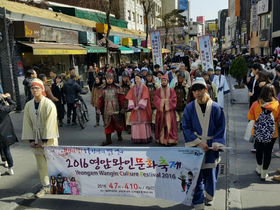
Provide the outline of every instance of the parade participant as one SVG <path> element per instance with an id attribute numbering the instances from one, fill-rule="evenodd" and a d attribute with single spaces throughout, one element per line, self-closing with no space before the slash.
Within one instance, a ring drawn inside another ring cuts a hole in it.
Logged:
<path id="1" fill-rule="evenodd" d="M 148 88 L 143 84 L 141 82 L 142 77 L 141 74 L 139 74 L 135 76 L 136 85 L 133 86 L 128 93 L 126 97 L 127 101 L 129 99 L 128 110 L 131 110 L 130 120 L 129 121 L 131 125 L 131 139 L 133 143 L 148 143 L 152 141 L 151 125 L 150 127 L 150 125 L 152 121 L 152 112 L 151 108 Z"/>
<path id="2" fill-rule="evenodd" d="M 95 79 L 95 83 L 93 85 L 91 93 L 92 93 L 91 96 L 91 104 L 94 108 L 95 106 L 96 116 L 96 125 L 95 123 L 94 127 L 98 127 L 100 122 L 100 114 L 97 113 L 97 107 L 99 98 L 101 94 L 102 86 L 103 83 L 102 82 L 101 77 L 97 76 Z"/>
<path id="3" fill-rule="evenodd" d="M 147 71 L 148 73 L 148 68 L 143 67 L 141 70 L 142 79 L 140 80 L 142 81 L 143 78 L 144 82 L 146 81 Z"/>
<path id="4" fill-rule="evenodd" d="M 206 83 L 208 89 L 208 93 L 210 97 L 213 101 L 217 102 L 218 94 L 216 86 L 212 81 L 211 83 L 209 75 L 205 70 L 204 72 L 203 70 L 202 75 Z"/>
<path id="5" fill-rule="evenodd" d="M 191 87 L 191 82 L 190 73 L 186 70 L 185 65 L 183 62 L 181 65 L 181 73 L 182 71 L 185 75 L 185 80 L 189 87 L 190 85 Z"/>
<path id="6" fill-rule="evenodd" d="M 47 98 L 43 96 L 44 87 L 43 82 L 39 79 L 34 79 L 31 84 L 31 90 L 34 98 L 28 102 L 25 106 L 23 119 L 22 136 L 22 140 L 30 143 L 30 146 L 33 150 L 35 156 L 40 177 L 40 181 L 42 186 L 41 190 L 36 194 L 36 197 L 42 197 L 46 193 L 50 193 L 50 182 L 49 178 L 48 173 L 47 163 L 44 150 L 44 145 L 51 146 L 57 146 L 59 134 L 58 135 L 57 117 L 57 113 L 56 108 L 53 102 Z"/>
<path id="7" fill-rule="evenodd" d="M 13 166 L 13 159 L 10 150 L 10 146 L 14 144 L 14 143 L 18 141 L 17 136 L 16 136 L 12 121 L 9 114 L 12 111 L 16 108 L 16 103 L 11 99 L 11 95 L 8 93 L 4 94 L 0 94 L 0 136 L 1 136 L 0 140 L 0 144 L 1 156 L 3 156 L 4 161 L 7 161 L 7 165 L 8 169 L 6 172 L 10 175 L 14 175 Z M 0 175 L 1 177 L 1 172 Z"/>
<path id="8" fill-rule="evenodd" d="M 131 78 L 131 83 L 133 84 L 137 84 L 135 82 L 135 78 L 134 77 L 139 74 L 140 74 L 140 69 L 136 68 L 135 70 L 134 68 L 133 75 L 134 75 L 132 79 Z M 144 83 L 144 79 L 142 77 L 141 83 Z"/>
<path id="9" fill-rule="evenodd" d="M 176 144 L 178 143 L 177 130 L 177 126 L 175 109 L 177 102 L 177 98 L 174 89 L 168 87 L 168 75 L 165 75 L 161 77 L 161 88 L 160 88 L 155 91 L 154 102 L 155 105 L 157 109 L 155 127 L 155 138 L 158 143 L 166 145 Z"/>
<path id="10" fill-rule="evenodd" d="M 193 203 L 196 209 L 204 209 L 204 205 L 213 205 L 213 200 L 215 192 L 218 175 L 220 158 L 220 154 L 218 151 L 220 147 L 224 147 L 225 143 L 225 132 L 226 126 L 224 114 L 220 106 L 216 103 L 214 103 L 207 93 L 207 85 L 202 77 L 198 77 L 193 81 L 192 90 L 196 100 L 187 105 L 184 111 L 182 126 L 186 147 L 200 147 L 204 151 L 205 155 L 204 161 L 203 161 L 195 190 L 193 198 Z M 212 146 L 212 149 L 208 148 Z"/>
<path id="11" fill-rule="evenodd" d="M 130 89 L 132 88 L 133 84 L 130 82 L 128 73 L 127 72 L 123 72 L 122 75 L 122 80 L 120 84 L 121 87 L 123 91 L 125 96 L 126 96 Z M 128 134 L 131 134 L 131 125 L 129 121 L 131 112 L 129 111 L 127 112 L 125 112 L 126 128 L 126 132 L 127 130 Z M 124 104 L 124 109 L 127 110 L 128 106 L 128 101 L 129 100 L 125 99 Z"/>
<path id="12" fill-rule="evenodd" d="M 223 109 L 224 105 L 224 95 L 230 92 L 230 90 L 226 80 L 225 76 L 221 74 L 221 68 L 217 66 L 215 72 L 216 72 L 216 76 L 213 81 L 215 84 L 218 90 L 218 102 L 217 102 Z"/>
<path id="13" fill-rule="evenodd" d="M 154 69 L 153 73 L 155 77 L 157 76 L 157 72 L 161 71 L 160 70 L 160 65 L 156 64 L 155 66 L 154 64 Z"/>
<path id="14" fill-rule="evenodd" d="M 170 68 L 171 70 L 168 74 L 169 79 L 169 83 L 171 83 L 172 79 L 176 77 L 176 72 L 175 74 L 176 70 L 176 66 L 171 66 Z"/>
<path id="15" fill-rule="evenodd" d="M 152 111 L 152 121 L 151 128 L 154 133 L 155 129 L 155 126 L 156 112 L 157 111 L 155 106 L 154 103 L 154 94 L 156 90 L 156 89 L 160 88 L 160 86 L 154 79 L 153 73 L 150 69 L 147 74 L 147 78 L 146 83 L 145 83 L 148 89 L 150 98 L 150 102 Z"/>
<path id="16" fill-rule="evenodd" d="M 106 74 L 106 85 L 102 88 L 101 93 L 101 95 L 98 102 L 97 111 L 98 114 L 101 114 L 101 110 L 102 110 L 105 132 L 106 137 L 106 141 L 103 142 L 101 146 L 105 146 L 109 144 L 112 144 L 111 137 L 111 133 L 113 133 L 116 129 L 118 138 L 119 141 L 123 140 L 122 139 L 122 131 L 125 130 L 125 118 L 124 114 L 125 114 L 124 106 L 125 96 L 123 92 L 121 87 L 117 84 L 113 83 L 114 78 L 113 73 L 109 72 L 107 73 Z"/>
<path id="17" fill-rule="evenodd" d="M 160 87 L 161 85 L 161 77 L 163 76 L 163 72 L 162 71 L 158 71 L 157 74 L 156 78 L 155 76 L 154 78 L 156 82 L 157 82 Z"/>
<path id="18" fill-rule="evenodd" d="M 213 82 L 215 76 L 216 76 L 213 71 L 213 68 L 208 68 L 208 73 L 210 81 Z"/>
<path id="19" fill-rule="evenodd" d="M 65 96 L 63 92 L 63 84 L 62 79 L 60 75 L 58 75 L 55 80 L 55 83 L 52 84 L 52 92 L 54 96 L 55 97 L 59 100 L 56 102 L 55 103 L 57 110 L 58 117 L 59 121 L 59 124 L 60 128 L 64 124 L 62 120 L 63 120 L 64 116 L 64 112 L 65 112 L 64 108 L 64 104 L 66 104 L 66 101 Z"/>
<path id="20" fill-rule="evenodd" d="M 253 103 L 247 115 L 249 120 L 255 120 L 254 125 L 252 129 L 251 134 L 255 136 L 256 148 L 256 156 L 257 166 L 256 170 L 257 174 L 261 176 L 261 180 L 265 180 L 268 176 L 267 171 L 269 167 L 271 161 L 271 157 L 272 151 L 275 141 L 278 136 L 278 126 L 277 122 L 280 122 L 279 109 L 279 105 L 274 86 L 270 84 L 266 84 L 263 88 L 259 96 L 259 99 Z M 269 120 L 266 116 L 268 116 L 272 113 L 272 125 Z M 258 118 L 264 116 L 261 120 L 261 122 L 258 122 Z M 273 129 L 272 129 L 268 126 L 273 126 Z M 263 130 L 264 134 L 259 130 Z"/>
<path id="21" fill-rule="evenodd" d="M 175 85 L 178 81 L 178 74 L 181 72 L 180 69 L 177 69 L 175 72 L 175 77 L 171 80 L 173 81 L 169 82 L 169 87 L 174 89 Z M 182 73 L 184 74 L 183 71 Z"/>
<path id="22" fill-rule="evenodd" d="M 185 81 L 185 74 L 182 72 L 181 71 L 178 75 L 178 82 L 176 82 L 174 88 L 177 98 L 177 102 L 175 110 L 176 110 L 177 116 L 177 121 L 181 130 L 182 127 L 182 122 L 183 112 L 185 107 L 187 103 L 188 89 L 189 88 Z"/>
<path id="23" fill-rule="evenodd" d="M 169 73 L 167 64 L 164 64 L 163 67 L 163 73 L 164 75 Z"/>

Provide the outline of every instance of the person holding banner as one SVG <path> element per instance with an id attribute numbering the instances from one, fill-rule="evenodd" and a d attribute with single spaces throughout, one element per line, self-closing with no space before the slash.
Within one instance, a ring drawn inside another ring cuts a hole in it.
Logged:
<path id="1" fill-rule="evenodd" d="M 213 102 L 207 93 L 207 85 L 202 77 L 198 77 L 193 81 L 192 90 L 196 100 L 187 105 L 184 111 L 182 125 L 185 142 L 185 147 L 200 147 L 205 152 L 205 156 L 197 182 L 193 199 L 193 203 L 196 209 L 204 209 L 204 205 L 213 205 L 213 201 L 215 192 L 218 175 L 220 158 L 220 154 L 218 151 L 220 147 L 224 147 L 225 143 L 225 127 L 226 129 L 225 117 L 222 108 L 217 103 Z"/>
<path id="2" fill-rule="evenodd" d="M 24 111 L 22 133 L 22 140 L 29 142 L 35 156 L 40 177 L 42 187 L 40 191 L 36 194 L 36 197 L 41 197 L 45 194 L 50 192 L 50 181 L 48 173 L 47 163 L 44 150 L 44 145 L 51 146 L 58 146 L 58 137 L 59 137 L 57 121 L 57 112 L 55 104 L 49 99 L 43 96 L 44 86 L 43 82 L 40 79 L 34 78 L 31 84 L 31 92 L 34 97 L 33 99 L 26 103 Z"/>
<path id="3" fill-rule="evenodd" d="M 154 102 L 155 105 L 157 109 L 155 127 L 155 138 L 158 143 L 170 146 L 172 144 L 177 144 L 178 142 L 177 129 L 177 125 L 175 109 L 177 104 L 177 98 L 176 94 L 174 90 L 168 86 L 168 75 L 165 75 L 161 76 L 161 88 L 160 88 L 155 91 Z"/>
<path id="4" fill-rule="evenodd" d="M 111 137 L 111 133 L 113 133 L 116 129 L 118 138 L 119 141 L 123 140 L 121 135 L 123 130 L 125 130 L 125 113 L 124 106 L 125 96 L 123 91 L 120 85 L 116 84 L 113 83 L 114 79 L 113 73 L 109 70 L 106 74 L 106 85 L 101 91 L 101 95 L 98 102 L 97 110 L 97 114 L 101 114 L 101 110 L 102 110 L 106 139 L 101 145 L 101 146 L 105 146 L 109 144 L 112 144 Z"/>
<path id="5" fill-rule="evenodd" d="M 218 90 L 218 103 L 223 109 L 224 103 L 224 95 L 230 92 L 230 90 L 226 80 L 225 76 L 221 74 L 221 68 L 217 66 L 216 69 L 215 74 L 216 72 L 216 76 L 213 81 L 216 86 Z"/>
<path id="6" fill-rule="evenodd" d="M 131 139 L 133 143 L 148 143 L 152 141 L 151 125 L 150 125 L 152 121 L 152 111 L 150 103 L 149 91 L 147 87 L 143 84 L 141 82 L 142 77 L 141 74 L 139 74 L 135 76 L 135 80 L 136 84 L 131 88 L 125 98 L 129 101 L 128 106 L 128 110 L 132 110 L 131 113 L 129 123 L 130 121 L 131 127 Z"/>

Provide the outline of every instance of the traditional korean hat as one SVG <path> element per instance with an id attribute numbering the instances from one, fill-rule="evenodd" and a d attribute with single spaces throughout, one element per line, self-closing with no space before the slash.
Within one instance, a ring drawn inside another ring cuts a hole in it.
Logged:
<path id="1" fill-rule="evenodd" d="M 213 71 L 213 68 L 208 68 L 208 71 Z"/>
<path id="2" fill-rule="evenodd" d="M 215 70 L 216 71 L 221 71 L 221 68 L 217 66 Z"/>
<path id="3" fill-rule="evenodd" d="M 207 71 L 203 71 L 202 73 L 203 77 L 204 75 L 208 75 L 208 72 Z"/>
<path id="4" fill-rule="evenodd" d="M 193 80 L 192 91 L 204 89 L 207 87 L 205 82 L 204 78 L 200 77 L 197 77 L 197 78 Z"/>
<path id="5" fill-rule="evenodd" d="M 144 71 L 148 72 L 148 68 L 143 67 L 141 70 L 141 73 Z"/>
<path id="6" fill-rule="evenodd" d="M 178 75 L 178 77 L 180 77 L 185 78 L 185 74 L 182 72 L 181 71 Z"/>
<path id="7" fill-rule="evenodd" d="M 176 66 L 171 66 L 170 69 L 176 69 Z"/>
<path id="8" fill-rule="evenodd" d="M 32 81 L 31 86 L 38 86 L 43 89 L 44 92 L 45 88 L 44 90 L 44 85 L 42 81 L 43 80 L 37 79 L 39 78 L 34 78 Z"/>
<path id="9" fill-rule="evenodd" d="M 112 72 L 107 72 L 106 75 L 106 79 L 114 79 L 114 76 Z"/>
<path id="10" fill-rule="evenodd" d="M 122 74 L 123 77 L 129 77 L 129 76 L 128 72 L 124 71 Z"/>
<path id="11" fill-rule="evenodd" d="M 137 68 L 135 69 L 133 70 L 140 73 L 140 69 L 138 68 Z"/>
<path id="12" fill-rule="evenodd" d="M 169 81 L 169 79 L 168 75 L 164 75 L 161 77 L 161 81 L 163 79 L 167 79 L 165 80 Z"/>
<path id="13" fill-rule="evenodd" d="M 153 72 L 150 70 L 148 70 L 147 77 L 149 75 L 153 76 Z"/>

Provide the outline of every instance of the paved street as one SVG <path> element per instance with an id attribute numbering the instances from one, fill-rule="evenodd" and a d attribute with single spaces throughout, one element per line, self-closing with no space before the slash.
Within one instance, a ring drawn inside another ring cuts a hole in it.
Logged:
<path id="1" fill-rule="evenodd" d="M 226 97 L 225 113 L 227 120 L 227 146 L 233 147 L 233 149 L 222 154 L 221 170 L 218 182 L 214 206 L 205 208 L 218 210 L 231 209 L 239 209 L 254 210 L 258 209 L 273 210 L 279 209 L 280 203 L 279 197 L 280 191 L 280 183 L 270 180 L 279 166 L 280 168 L 280 159 L 273 155 L 271 164 L 269 170 L 269 180 L 265 182 L 261 181 L 255 172 L 255 155 L 250 152 L 252 144 L 243 139 L 248 120 L 246 116 L 248 109 L 248 104 L 230 104 L 230 93 Z M 11 147 L 11 151 L 14 159 L 14 168 L 15 174 L 11 176 L 3 174 L 0 180 L 0 209 L 6 210 L 13 209 L 19 210 L 24 209 L 65 209 L 69 210 L 74 209 L 134 209 L 194 209 L 176 203 L 159 199 L 152 199 L 105 197 L 75 196 L 63 195 L 46 195 L 39 199 L 34 199 L 34 193 L 39 189 L 40 185 L 34 156 L 29 147 L 28 143 L 20 141 Z M 60 129 L 60 136 L 59 141 L 60 145 L 98 146 L 105 138 L 102 125 L 96 128 L 92 127 L 95 123 L 94 110 L 89 104 L 90 96 L 88 93 L 84 98 L 89 107 L 90 115 L 90 121 L 86 123 L 86 127 L 83 131 L 79 126 L 64 126 Z M 22 118 L 24 113 L 12 113 L 11 115 L 18 138 L 21 136 Z M 130 135 L 124 134 L 124 141 L 118 142 L 116 136 L 112 137 L 113 142 L 112 146 L 139 146 L 130 142 Z M 182 133 L 179 134 L 179 144 L 175 147 L 184 147 L 184 142 Z M 152 147 L 160 146 L 154 141 L 146 146 Z M 235 83 L 234 79 L 229 78 L 230 85 Z M 2 174 L 6 169 L 2 166 L 0 166 Z M 278 141 L 273 148 L 278 150 Z"/>

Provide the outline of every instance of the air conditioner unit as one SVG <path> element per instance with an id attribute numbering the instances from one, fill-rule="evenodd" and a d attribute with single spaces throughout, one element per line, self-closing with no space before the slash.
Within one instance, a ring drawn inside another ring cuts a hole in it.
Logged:
<path id="1" fill-rule="evenodd" d="M 83 32 L 79 32 L 79 43 L 82 44 L 95 44 L 95 43 L 96 37 L 95 39 L 96 34 L 93 32 L 85 31 L 81 31 Z"/>

